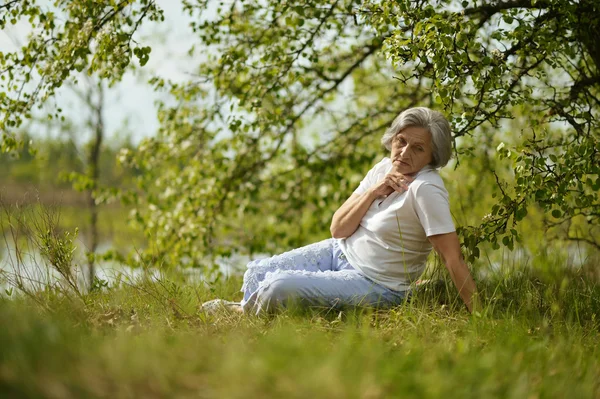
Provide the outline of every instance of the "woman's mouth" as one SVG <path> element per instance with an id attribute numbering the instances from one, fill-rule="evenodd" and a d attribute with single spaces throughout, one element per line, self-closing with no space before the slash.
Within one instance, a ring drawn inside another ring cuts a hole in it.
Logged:
<path id="1" fill-rule="evenodd" d="M 410 166 L 410 164 L 404 161 L 400 160 L 395 160 L 394 163 L 399 164 L 403 166 Z"/>

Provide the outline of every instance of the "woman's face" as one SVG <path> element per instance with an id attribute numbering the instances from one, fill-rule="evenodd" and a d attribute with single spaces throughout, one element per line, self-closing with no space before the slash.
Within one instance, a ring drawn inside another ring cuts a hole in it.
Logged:
<path id="1" fill-rule="evenodd" d="M 421 127 L 407 127 L 395 136 L 392 142 L 391 157 L 392 162 L 396 171 L 406 175 L 415 174 L 425 166 L 432 162 L 432 141 L 430 132 L 426 129 Z"/>

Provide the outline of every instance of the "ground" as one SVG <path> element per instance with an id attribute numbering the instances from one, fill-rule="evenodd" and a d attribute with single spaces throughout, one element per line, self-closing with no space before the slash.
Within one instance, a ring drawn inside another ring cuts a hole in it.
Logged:
<path id="1" fill-rule="evenodd" d="M 292 397 L 365 398 L 402 397 L 426 398 L 545 397 L 598 397 L 600 393 L 600 360 L 599 338 L 600 288 L 580 272 L 539 273 L 529 270 L 494 276 L 478 282 L 484 306 L 471 316 L 460 302 L 455 291 L 440 284 L 417 294 L 412 301 L 390 311 L 315 309 L 303 312 L 287 310 L 275 316 L 259 318 L 224 312 L 206 316 L 198 308 L 203 301 L 214 297 L 237 298 L 240 279 L 233 277 L 209 285 L 188 283 L 175 276 L 106 288 L 80 297 L 52 290 L 29 297 L 15 294 L 0 301 L 0 397 L 86 398 L 105 397 L 127 398 L 134 397 Z"/>

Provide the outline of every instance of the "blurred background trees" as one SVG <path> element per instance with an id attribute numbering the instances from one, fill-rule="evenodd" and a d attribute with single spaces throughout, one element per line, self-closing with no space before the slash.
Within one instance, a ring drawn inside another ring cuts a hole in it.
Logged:
<path id="1" fill-rule="evenodd" d="M 327 237 L 331 215 L 358 184 L 365 172 L 386 153 L 378 143 L 382 133 L 401 110 L 418 104 L 444 111 L 454 127 L 455 162 L 443 171 L 452 199 L 452 208 L 468 257 L 491 265 L 504 248 L 519 248 L 519 261 L 569 250 L 576 241 L 582 259 L 593 259 L 599 248 L 600 130 L 598 125 L 600 74 L 600 11 L 594 0 L 420 1 L 373 2 L 363 1 L 198 1 L 182 1 L 184 12 L 190 15 L 189 56 L 200 61 L 186 81 L 174 81 L 157 74 L 147 83 L 166 97 L 158 105 L 159 130 L 135 146 L 121 150 L 117 157 L 133 181 L 132 187 L 110 179 L 117 166 L 106 167 L 106 185 L 94 195 L 122 200 L 130 210 L 130 222 L 148 242 L 136 259 L 146 264 L 207 266 L 211 256 L 278 251 Z M 43 162 L 26 151 L 30 137 L 13 135 L 35 106 L 52 96 L 54 88 L 78 78 L 76 72 L 86 70 L 110 82 L 117 82 L 133 58 L 143 67 L 151 53 L 148 46 L 131 38 L 140 25 L 161 19 L 163 13 L 154 1 L 54 2 L 55 12 L 31 2 L 16 0 L 1 6 L 3 26 L 28 17 L 35 29 L 24 49 L 1 55 L 4 162 L 2 182 L 17 180 L 19 166 Z M 83 163 L 60 166 L 60 170 L 85 172 Z M 111 158 L 116 150 L 107 148 L 99 160 Z M 78 159 L 61 146 L 62 157 Z M 53 13 L 66 15 L 59 25 Z M 53 143 L 36 146 L 50 152 Z M 8 153 L 23 155 L 10 162 Z"/>

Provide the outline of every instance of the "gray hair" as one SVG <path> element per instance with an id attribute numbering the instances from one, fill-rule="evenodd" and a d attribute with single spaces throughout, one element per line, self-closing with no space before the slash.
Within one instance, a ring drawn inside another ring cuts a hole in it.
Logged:
<path id="1" fill-rule="evenodd" d="M 430 132 L 432 140 L 432 159 L 431 166 L 435 168 L 440 168 L 446 165 L 452 156 L 452 143 L 450 126 L 443 114 L 425 107 L 408 108 L 398 115 L 384 134 L 381 140 L 386 149 L 391 150 L 392 142 L 395 136 L 407 127 L 421 127 L 426 129 Z"/>

